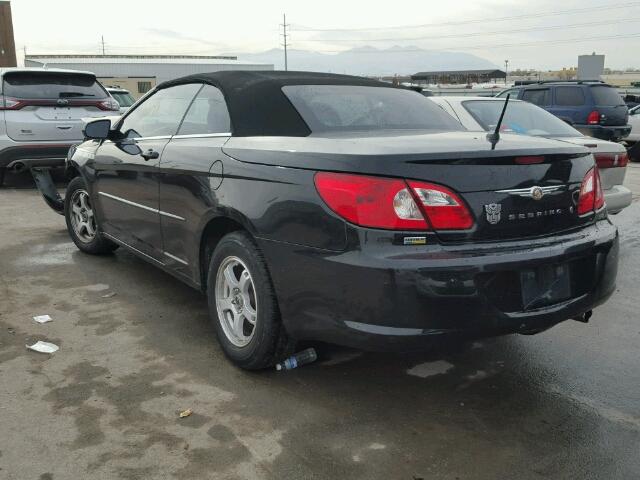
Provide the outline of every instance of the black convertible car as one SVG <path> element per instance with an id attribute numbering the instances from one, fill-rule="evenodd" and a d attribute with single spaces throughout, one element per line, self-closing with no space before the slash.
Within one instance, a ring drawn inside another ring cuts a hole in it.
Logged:
<path id="1" fill-rule="evenodd" d="M 476 336 L 538 332 L 571 318 L 587 321 L 592 309 L 613 293 L 617 271 L 618 233 L 608 219 L 594 157 L 582 148 L 545 139 L 505 135 L 495 144 L 482 134 L 466 132 L 446 113 L 419 93 L 364 78 L 316 73 L 268 72 L 221 72 L 182 78 L 159 85 L 114 125 L 106 119 L 89 122 L 85 130 L 86 141 L 70 151 L 66 166 L 75 176 L 68 186 L 64 207 L 69 233 L 80 250 L 97 255 L 123 247 L 208 294 L 211 316 L 226 356 L 245 369 L 264 368 L 289 352 L 297 340 L 320 340 L 369 349 L 423 348 L 449 334 Z"/>

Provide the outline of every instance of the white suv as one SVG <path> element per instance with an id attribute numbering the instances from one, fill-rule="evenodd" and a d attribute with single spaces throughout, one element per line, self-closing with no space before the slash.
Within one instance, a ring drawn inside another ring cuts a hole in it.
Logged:
<path id="1" fill-rule="evenodd" d="M 33 68 L 9 68 L 0 70 L 0 186 L 7 171 L 18 171 L 35 166 L 63 166 L 70 145 L 83 141 L 83 118 L 107 116 L 119 111 L 119 105 L 100 84 L 93 73 L 69 70 Z"/>
<path id="2" fill-rule="evenodd" d="M 107 91 L 118 103 L 120 107 L 119 111 L 121 115 L 125 113 L 135 102 L 135 100 L 129 91 L 120 87 L 114 86 L 105 86 Z"/>

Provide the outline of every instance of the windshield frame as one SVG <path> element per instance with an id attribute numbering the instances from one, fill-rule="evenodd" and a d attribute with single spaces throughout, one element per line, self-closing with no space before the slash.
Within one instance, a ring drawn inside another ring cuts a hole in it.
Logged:
<path id="1" fill-rule="evenodd" d="M 500 133 L 511 133 L 521 135 L 525 135 L 543 138 L 563 138 L 580 137 L 585 136 L 576 129 L 551 113 L 540 107 L 525 101 L 514 100 L 510 100 L 505 113 L 505 120 L 503 120 L 503 125 L 505 124 L 507 115 L 512 105 L 518 105 L 523 107 L 516 107 L 528 109 L 544 117 L 548 117 L 551 122 L 555 122 L 560 127 L 567 130 L 566 134 L 549 133 L 541 134 L 522 133 L 511 130 L 504 131 Z M 471 103 L 476 103 L 489 102 L 498 104 L 499 108 L 497 109 L 496 122 L 506 99 L 497 98 L 493 97 L 493 99 L 472 99 L 460 101 L 462 107 L 474 120 L 478 125 L 486 131 L 490 131 L 496 126 L 486 125 L 484 122 L 472 109 L 467 107 L 466 104 Z"/>

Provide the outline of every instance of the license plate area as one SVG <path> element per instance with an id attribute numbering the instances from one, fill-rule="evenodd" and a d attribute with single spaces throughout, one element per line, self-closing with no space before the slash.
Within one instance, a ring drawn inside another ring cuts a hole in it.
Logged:
<path id="1" fill-rule="evenodd" d="M 571 278 L 571 270 L 568 264 L 557 264 L 555 265 L 544 265 L 532 269 L 522 270 L 520 274 L 521 293 L 523 310 L 530 310 L 550 305 L 556 304 L 571 298 L 572 285 Z"/>

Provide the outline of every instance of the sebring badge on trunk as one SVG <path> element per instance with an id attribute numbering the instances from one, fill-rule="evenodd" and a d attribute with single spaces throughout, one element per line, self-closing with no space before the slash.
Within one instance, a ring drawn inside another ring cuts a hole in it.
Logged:
<path id="1" fill-rule="evenodd" d="M 565 213 L 574 213 L 574 207 L 570 205 L 567 209 L 557 208 L 525 212 L 509 213 L 507 217 L 509 221 L 533 219 L 544 217 L 561 215 Z M 494 225 L 500 222 L 502 208 L 501 204 L 492 203 L 484 206 L 488 223 Z"/>

